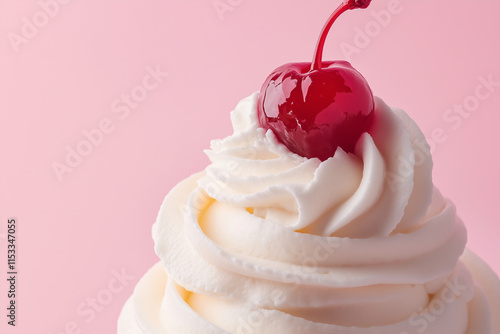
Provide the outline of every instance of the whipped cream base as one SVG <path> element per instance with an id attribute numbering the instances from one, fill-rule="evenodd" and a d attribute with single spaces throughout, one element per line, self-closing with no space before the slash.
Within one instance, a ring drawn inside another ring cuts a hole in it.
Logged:
<path id="1" fill-rule="evenodd" d="M 152 301 L 164 298 L 168 279 L 167 275 L 160 261 L 153 267 L 148 272 L 140 281 L 133 296 L 127 301 L 123 308 L 118 321 L 118 334 L 146 334 L 181 333 L 206 333 L 203 328 L 183 328 L 178 332 L 165 330 L 162 326 L 159 317 L 161 302 L 152 302 Z M 466 334 L 475 334 L 496 333 L 500 332 L 500 283 L 496 274 L 481 260 L 474 254 L 467 250 L 461 259 L 468 265 L 476 280 L 483 282 L 478 289 L 478 293 L 469 304 L 470 315 L 467 319 L 468 324 Z M 428 314 L 422 313 L 408 320 L 408 329 L 397 333 L 418 333 L 426 330 L 429 322 L 441 315 L 440 306 L 435 306 L 436 310 Z M 254 326 L 252 331 L 252 325 L 242 323 L 241 328 L 234 333 L 267 333 L 259 330 L 258 326 Z M 178 299 L 181 308 L 191 313 L 188 304 Z M 492 324 L 490 328 L 488 317 L 483 313 L 492 314 Z M 309 332 L 293 329 L 290 333 L 307 333 Z M 229 333 L 220 329 L 214 333 Z M 276 333 L 282 333 L 280 329 Z M 141 301 L 139 306 L 137 300 Z"/>
<path id="2" fill-rule="evenodd" d="M 408 316 L 396 323 L 368 327 L 344 326 L 319 322 L 313 317 L 321 317 L 325 307 L 317 306 L 293 312 L 272 309 L 273 293 L 280 298 L 285 288 L 300 293 L 301 285 L 292 284 L 286 287 L 277 287 L 268 294 L 268 307 L 262 307 L 195 292 L 197 288 L 188 289 L 168 276 L 162 263 L 156 264 L 139 282 L 132 297 L 124 308 L 120 317 L 118 334 L 155 333 L 233 333 L 379 333 L 393 334 L 412 333 L 446 333 L 487 334 L 500 332 L 500 281 L 487 265 L 469 251 L 465 251 L 453 274 L 445 280 L 439 291 L 423 305 L 413 310 Z M 202 175 L 196 175 L 179 184 L 166 199 L 160 212 L 159 220 L 177 221 L 170 234 L 183 238 L 183 216 L 177 205 L 186 199 L 196 186 L 196 180 Z M 365 290 L 359 296 L 354 296 L 350 303 L 356 303 L 356 298 L 363 300 L 374 298 L 374 305 L 362 304 L 369 309 L 347 309 L 347 313 L 341 315 L 355 320 L 367 315 L 378 321 L 386 315 L 394 316 L 394 308 L 390 304 L 383 306 L 384 296 L 388 291 L 384 286 L 373 286 L 371 295 L 367 296 Z M 344 300 L 341 293 L 334 297 L 333 303 L 345 303 L 352 291 L 345 291 Z M 397 309 L 408 306 L 408 300 L 395 300 Z M 236 292 L 244 293 L 242 286 L 235 285 L 225 287 Z M 193 271 L 198 264 L 186 262 L 187 271 Z M 405 291 L 404 287 L 396 287 L 394 294 Z M 375 312 L 375 316 L 366 313 Z M 412 296 L 402 293 L 407 298 Z M 157 234 L 158 225 L 154 229 Z M 252 287 L 247 292 L 252 293 Z"/>

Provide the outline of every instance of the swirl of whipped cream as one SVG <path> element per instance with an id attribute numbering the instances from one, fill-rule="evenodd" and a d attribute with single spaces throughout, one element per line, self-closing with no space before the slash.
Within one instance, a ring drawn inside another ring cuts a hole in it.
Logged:
<path id="1" fill-rule="evenodd" d="M 494 305 L 460 259 L 466 245 L 466 231 L 452 203 L 442 197 L 432 184 L 432 162 L 428 146 L 419 128 L 403 111 L 392 109 L 376 97 L 376 120 L 372 130 L 361 137 L 353 154 L 338 149 L 335 156 L 323 162 L 298 156 L 279 143 L 272 132 L 259 127 L 256 114 L 256 93 L 240 103 L 232 114 L 234 135 L 212 142 L 211 150 L 206 152 L 213 163 L 205 171 L 182 182 L 166 197 L 153 230 L 157 254 L 163 261 L 150 271 L 136 288 L 134 311 L 139 333 L 222 333 L 241 334 L 294 333 L 407 334 L 411 333 L 494 334 L 491 310 Z"/>

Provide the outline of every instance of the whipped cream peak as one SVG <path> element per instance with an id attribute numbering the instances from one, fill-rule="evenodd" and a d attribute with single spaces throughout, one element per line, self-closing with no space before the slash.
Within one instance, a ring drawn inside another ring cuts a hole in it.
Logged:
<path id="1" fill-rule="evenodd" d="M 324 161 L 304 158 L 290 151 L 278 141 L 271 130 L 267 131 L 259 127 L 256 115 L 257 93 L 241 101 L 231 115 L 234 133 L 226 138 L 213 141 L 206 153 L 212 162 L 205 170 L 179 183 L 166 197 L 153 229 L 155 250 L 161 261 L 147 273 L 137 286 L 133 297 L 124 308 L 119 327 L 119 334 L 159 333 L 268 334 L 282 333 L 397 334 L 410 333 L 443 334 L 494 334 L 500 332 L 500 282 L 495 274 L 470 253 L 463 255 L 467 239 L 467 232 L 452 203 L 441 195 L 432 182 L 432 161 L 429 148 L 421 131 L 406 113 L 388 106 L 380 98 L 375 98 L 375 120 L 372 130 L 360 137 L 352 154 L 338 149 L 334 156 Z"/>
<path id="2" fill-rule="evenodd" d="M 425 138 L 413 121 L 401 110 L 392 110 L 381 99 L 376 98 L 375 123 L 370 134 L 366 133 L 359 139 L 354 154 L 345 153 L 340 147 L 334 157 L 322 162 L 318 159 L 307 159 L 294 154 L 277 140 L 272 131 L 260 128 L 256 113 L 257 93 L 241 101 L 231 115 L 234 132 L 232 136 L 212 142 L 211 149 L 206 152 L 212 163 L 206 170 L 207 175 L 198 182 L 209 196 L 218 201 L 251 209 L 255 214 L 298 231 L 311 234 L 351 237 L 387 236 L 392 233 L 410 231 L 424 217 L 431 202 L 433 189 L 432 180 L 432 162 Z"/>

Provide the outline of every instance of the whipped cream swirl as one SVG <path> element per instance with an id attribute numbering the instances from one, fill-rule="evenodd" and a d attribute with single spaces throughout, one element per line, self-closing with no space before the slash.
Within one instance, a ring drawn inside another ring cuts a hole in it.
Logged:
<path id="1" fill-rule="evenodd" d="M 207 154 L 212 162 L 204 171 L 180 183 L 166 198 L 153 230 L 157 253 L 163 263 L 154 268 L 147 279 L 138 286 L 139 294 L 135 302 L 137 322 L 143 333 L 220 333 L 243 334 L 292 333 L 407 334 L 411 333 L 442 334 L 492 334 L 490 307 L 484 292 L 475 282 L 469 270 L 459 259 L 466 245 L 466 230 L 452 203 L 441 196 L 432 183 L 432 161 L 426 140 L 416 124 L 401 110 L 391 109 L 379 98 L 375 99 L 375 123 L 372 130 L 361 137 L 353 154 L 339 148 L 334 157 L 323 162 L 298 156 L 279 143 L 273 133 L 259 127 L 256 112 L 257 93 L 240 102 L 231 115 L 234 133 L 225 139 L 213 141 Z M 153 285 L 165 291 L 161 298 L 150 291 Z"/>

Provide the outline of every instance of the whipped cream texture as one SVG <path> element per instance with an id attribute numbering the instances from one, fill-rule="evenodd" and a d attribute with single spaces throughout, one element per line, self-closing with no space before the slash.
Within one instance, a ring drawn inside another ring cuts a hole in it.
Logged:
<path id="1" fill-rule="evenodd" d="M 265 334 L 269 333 L 430 334 L 500 334 L 499 323 L 491 315 L 500 310 L 500 284 L 495 275 L 486 270 L 477 273 L 476 258 L 461 259 L 467 240 L 465 225 L 457 216 L 455 206 L 435 189 L 432 182 L 432 158 L 424 136 L 418 127 L 404 111 L 390 108 L 379 98 L 375 98 L 375 121 L 372 131 L 361 136 L 353 155 L 338 149 L 335 156 L 323 162 L 298 156 L 279 143 L 272 131 L 266 131 L 259 126 L 256 113 L 257 93 L 240 102 L 231 115 L 234 133 L 225 139 L 213 141 L 210 150 L 206 151 L 211 163 L 204 172 L 192 176 L 179 184 L 165 199 L 153 229 L 156 253 L 162 259 L 139 283 L 132 298 L 123 310 L 118 333 L 198 333 Z"/>

